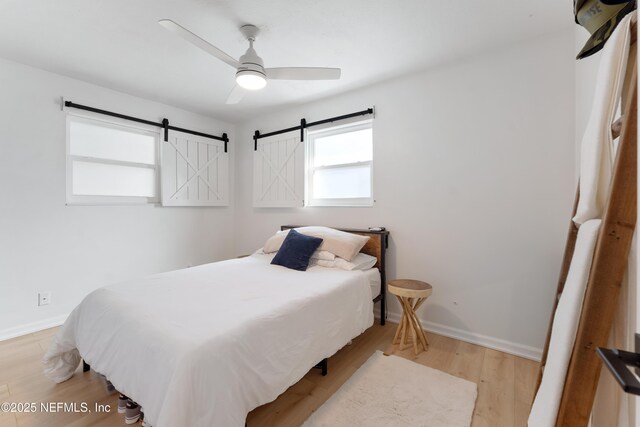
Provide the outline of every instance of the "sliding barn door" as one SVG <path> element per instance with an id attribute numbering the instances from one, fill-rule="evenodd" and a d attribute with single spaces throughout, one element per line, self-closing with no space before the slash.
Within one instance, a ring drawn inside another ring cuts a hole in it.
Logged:
<path id="1" fill-rule="evenodd" d="M 229 202 L 228 192 L 229 172 L 229 155 L 224 150 L 224 142 L 175 131 L 170 131 L 168 141 L 161 141 L 161 183 L 162 205 L 167 206 L 228 206 Z"/>
<path id="2" fill-rule="evenodd" d="M 299 135 L 287 137 L 281 135 L 269 138 L 259 139 L 257 149 L 254 153 L 253 179 L 254 207 L 300 207 L 304 205 L 304 164 L 305 160 L 304 143 L 300 141 Z"/>

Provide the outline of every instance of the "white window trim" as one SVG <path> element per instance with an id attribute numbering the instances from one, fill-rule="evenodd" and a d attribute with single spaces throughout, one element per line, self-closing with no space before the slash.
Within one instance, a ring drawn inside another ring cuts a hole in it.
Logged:
<path id="1" fill-rule="evenodd" d="M 160 200 L 160 148 L 159 143 L 160 131 L 144 125 L 138 126 L 132 126 L 130 121 L 118 120 L 117 118 L 107 120 L 102 116 L 90 114 L 74 114 L 67 112 L 66 123 L 66 205 L 125 205 L 158 204 Z M 144 164 L 117 160 L 71 155 L 70 146 L 70 127 L 71 121 L 76 121 L 90 123 L 101 122 L 106 127 L 117 129 L 126 128 L 134 132 L 151 136 L 155 139 L 155 165 Z M 87 195 L 76 195 L 72 194 L 73 186 L 73 169 L 72 164 L 73 160 L 95 163 L 147 168 L 154 169 L 154 173 L 156 189 L 156 197 L 127 196 Z"/>
<path id="2" fill-rule="evenodd" d="M 314 151 L 315 146 L 313 141 L 319 136 L 324 137 L 355 131 L 372 128 L 374 122 L 370 119 L 368 120 L 355 122 L 336 126 L 326 127 L 316 130 L 305 130 L 306 155 L 305 164 L 305 185 L 306 191 L 305 206 L 310 207 L 372 207 L 375 201 L 373 191 L 373 161 L 369 161 L 349 163 L 326 166 L 313 167 Z M 371 196 L 363 198 L 328 198 L 316 199 L 313 195 L 313 174 L 316 169 L 335 169 L 343 167 L 356 166 L 364 166 L 368 165 L 370 169 L 370 180 Z"/>

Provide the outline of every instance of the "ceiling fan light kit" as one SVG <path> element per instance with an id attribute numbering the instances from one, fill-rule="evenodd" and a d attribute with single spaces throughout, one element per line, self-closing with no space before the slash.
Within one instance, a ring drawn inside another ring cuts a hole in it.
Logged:
<path id="1" fill-rule="evenodd" d="M 236 83 L 244 89 L 251 90 L 260 90 L 266 86 L 266 75 L 262 58 L 259 57 L 253 46 L 255 39 L 259 32 L 258 27 L 251 25 L 245 25 L 240 28 L 241 33 L 249 40 L 250 45 L 246 52 L 238 59 L 241 65 L 237 68 L 236 77 Z"/>
<path id="2" fill-rule="evenodd" d="M 335 80 L 340 78 L 341 72 L 340 68 L 306 67 L 296 67 L 264 68 L 264 63 L 252 46 L 260 30 L 256 26 L 248 24 L 243 26 L 239 29 L 249 42 L 249 49 L 237 60 L 180 25 L 168 19 L 164 19 L 157 22 L 162 26 L 236 69 L 236 83 L 227 100 L 226 104 L 235 104 L 241 100 L 243 93 L 242 89 L 255 91 L 266 87 L 267 79 L 290 80 Z"/>
<path id="3" fill-rule="evenodd" d="M 251 90 L 260 90 L 266 86 L 266 79 L 265 75 L 259 72 L 251 70 L 241 70 L 236 73 L 236 83 L 244 89 Z"/>

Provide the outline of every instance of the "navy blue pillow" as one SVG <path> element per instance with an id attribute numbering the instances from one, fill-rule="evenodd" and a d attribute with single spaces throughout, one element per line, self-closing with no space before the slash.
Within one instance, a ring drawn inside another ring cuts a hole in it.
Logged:
<path id="1" fill-rule="evenodd" d="M 291 228 L 282 245 L 270 264 L 280 265 L 292 269 L 300 271 L 305 271 L 308 266 L 312 255 L 322 243 L 323 239 L 315 237 L 304 235 Z"/>

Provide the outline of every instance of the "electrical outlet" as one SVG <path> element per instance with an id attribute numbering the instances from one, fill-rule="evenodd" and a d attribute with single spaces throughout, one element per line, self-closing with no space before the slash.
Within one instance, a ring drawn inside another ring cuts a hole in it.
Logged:
<path id="1" fill-rule="evenodd" d="M 47 292 L 43 293 L 38 293 L 38 306 L 42 306 L 49 305 L 51 301 L 51 296 L 50 292 Z"/>

